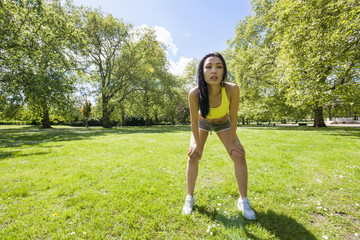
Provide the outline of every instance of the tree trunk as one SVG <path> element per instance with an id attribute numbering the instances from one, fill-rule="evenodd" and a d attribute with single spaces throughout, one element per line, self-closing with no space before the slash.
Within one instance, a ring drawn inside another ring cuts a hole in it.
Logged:
<path id="1" fill-rule="evenodd" d="M 125 126 L 126 125 L 125 118 L 125 110 L 123 106 L 121 109 L 121 126 Z"/>
<path id="2" fill-rule="evenodd" d="M 245 125 L 245 117 L 242 117 L 242 125 Z"/>
<path id="3" fill-rule="evenodd" d="M 323 108 L 322 106 L 318 106 L 314 108 L 314 125 L 312 126 L 317 127 L 326 127 L 326 125 L 324 121 L 323 114 Z"/>
<path id="4" fill-rule="evenodd" d="M 159 121 L 157 112 L 155 112 L 155 123 L 158 124 L 159 124 Z"/>
<path id="5" fill-rule="evenodd" d="M 109 116 L 105 115 L 103 115 L 103 127 L 106 128 L 112 128 Z"/>
<path id="6" fill-rule="evenodd" d="M 43 114 L 41 122 L 42 123 L 42 127 L 45 128 L 51 128 L 50 120 L 49 115 L 49 110 L 46 104 L 44 104 L 42 108 L 43 108 Z"/>
<path id="7" fill-rule="evenodd" d="M 109 128 L 113 127 L 111 125 L 110 118 L 110 114 L 108 110 L 108 103 L 107 99 L 103 97 L 102 108 L 103 114 L 102 118 L 103 122 L 103 127 L 105 128 Z"/>
<path id="8" fill-rule="evenodd" d="M 145 122 L 145 126 L 151 126 L 151 119 L 148 117 L 146 117 Z"/>
<path id="9" fill-rule="evenodd" d="M 88 122 L 89 118 L 86 118 L 85 120 L 86 124 L 86 128 L 88 128 Z"/>

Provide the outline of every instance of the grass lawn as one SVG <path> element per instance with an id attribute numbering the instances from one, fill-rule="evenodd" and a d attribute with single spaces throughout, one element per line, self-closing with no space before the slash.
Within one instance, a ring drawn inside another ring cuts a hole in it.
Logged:
<path id="1" fill-rule="evenodd" d="M 246 221 L 235 207 L 239 196 L 232 163 L 216 134 L 209 136 L 201 164 L 196 189 L 197 206 L 193 215 L 184 217 L 181 213 L 186 194 L 185 173 L 190 132 L 190 126 L 125 127 L 108 130 L 100 128 L 75 128 L 59 126 L 46 130 L 33 126 L 0 126 L 0 239 L 281 239 L 360 239 L 360 128 L 347 128 L 333 127 L 322 129 L 308 127 L 238 127 L 238 135 L 246 150 L 249 172 L 249 197 L 259 220 L 255 221 Z"/>

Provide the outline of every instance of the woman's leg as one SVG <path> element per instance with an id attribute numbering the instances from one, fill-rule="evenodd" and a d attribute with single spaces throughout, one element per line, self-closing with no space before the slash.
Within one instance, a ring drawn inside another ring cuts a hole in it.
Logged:
<path id="1" fill-rule="evenodd" d="M 241 198 L 247 197 L 247 192 L 248 174 L 246 161 L 245 157 L 245 153 L 244 149 L 239 140 L 237 136 L 235 136 L 235 141 L 234 143 L 230 143 L 229 139 L 230 135 L 230 130 L 225 130 L 217 133 L 220 139 L 224 145 L 229 155 L 233 161 L 234 163 L 236 180 L 237 180 L 239 192 L 241 196 Z"/>
<path id="2" fill-rule="evenodd" d="M 186 173 L 187 179 L 187 187 L 188 195 L 193 196 L 194 196 L 194 193 L 195 185 L 198 173 L 198 168 L 199 160 L 200 160 L 202 156 L 202 151 L 201 154 L 196 154 L 188 157 L 187 169 Z M 208 136 L 208 132 L 199 129 L 199 139 L 200 143 L 199 144 L 202 150 L 204 147 L 205 143 Z M 191 137 L 190 143 L 190 147 L 194 145 L 195 145 L 195 141 L 193 135 Z"/>

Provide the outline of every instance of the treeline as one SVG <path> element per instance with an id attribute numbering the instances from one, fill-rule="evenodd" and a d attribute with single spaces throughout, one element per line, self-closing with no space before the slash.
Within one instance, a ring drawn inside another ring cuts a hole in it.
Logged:
<path id="1" fill-rule="evenodd" d="M 0 119 L 33 122 L 41 122 L 43 127 L 64 123 L 83 123 L 82 106 L 89 100 L 95 101 L 86 119 L 107 128 L 113 125 L 138 124 L 164 124 L 189 123 L 189 112 L 187 102 L 187 92 L 195 84 L 196 60 L 189 64 L 181 77 L 169 73 L 166 46 L 156 40 L 156 36 L 152 28 L 137 28 L 97 9 L 74 6 L 70 1 L 14 0 L 0 0 Z M 314 127 L 325 126 L 324 116 L 354 116 L 360 114 L 360 4 L 354 0 L 312 0 L 308 1 L 292 0 L 254 0 L 252 4 L 253 13 L 237 24 L 234 38 L 228 42 L 229 48 L 223 53 L 227 60 L 229 73 L 228 80 L 236 82 L 240 88 L 239 122 L 260 121 L 279 121 L 305 119 L 314 119 Z"/>
<path id="2" fill-rule="evenodd" d="M 147 126 L 153 122 L 186 123 L 188 119 L 186 81 L 182 78 L 174 75 L 169 72 L 165 46 L 156 39 L 155 32 L 150 28 L 137 28 L 99 10 L 85 7 L 77 7 L 68 2 L 55 0 L 51 1 L 31 0 L 9 0 L 0 2 L 0 54 L 0 118 L 40 122 L 46 128 L 59 122 L 75 122 L 82 117 L 79 109 L 85 101 L 91 99 L 96 101 L 92 114 L 93 119 L 101 120 L 102 125 L 108 129 L 114 122 L 124 124 L 132 122 L 128 119 L 142 119 Z"/>
<path id="3" fill-rule="evenodd" d="M 360 2 L 355 0 L 311 0 L 307 1 L 295 0 L 257 0 L 252 2 L 253 14 L 240 21 L 237 26 L 235 36 L 229 43 L 229 48 L 226 54 L 230 66 L 232 79 L 238 83 L 241 91 L 240 108 L 239 115 L 243 122 L 249 119 L 259 121 L 289 119 L 293 120 L 310 118 L 314 120 L 314 126 L 319 127 L 325 126 L 324 119 L 324 113 L 327 117 L 336 116 L 340 117 L 360 115 Z"/>

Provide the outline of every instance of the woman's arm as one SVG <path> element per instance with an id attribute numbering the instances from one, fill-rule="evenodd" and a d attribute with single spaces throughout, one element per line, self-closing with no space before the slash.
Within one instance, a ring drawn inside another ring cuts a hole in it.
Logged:
<path id="1" fill-rule="evenodd" d="M 234 143 L 235 141 L 236 132 L 237 128 L 237 114 L 239 106 L 239 87 L 235 84 L 231 84 L 230 86 L 229 84 L 230 105 L 229 109 L 230 125 L 230 143 Z"/>
<path id="2" fill-rule="evenodd" d="M 195 140 L 196 145 L 199 146 L 199 139 L 198 120 L 198 113 L 199 109 L 198 96 L 198 87 L 194 88 L 189 92 L 189 105 L 190 111 L 191 127 L 192 133 Z"/>

